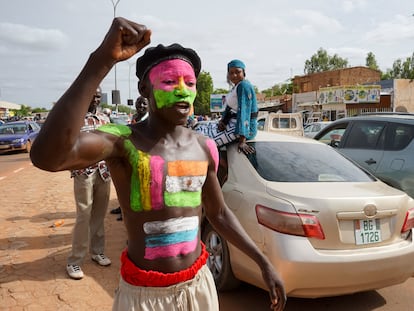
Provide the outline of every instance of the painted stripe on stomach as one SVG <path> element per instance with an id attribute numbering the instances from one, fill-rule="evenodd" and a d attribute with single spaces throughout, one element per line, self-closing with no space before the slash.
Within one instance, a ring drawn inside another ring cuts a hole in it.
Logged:
<path id="1" fill-rule="evenodd" d="M 145 243 L 146 247 L 150 247 L 150 248 L 178 244 L 184 242 L 188 242 L 192 241 L 197 237 L 198 229 L 197 227 L 196 229 L 188 231 L 184 231 L 173 233 L 164 234 L 160 234 L 148 236 L 145 239 Z"/>
<path id="2" fill-rule="evenodd" d="M 192 252 L 196 249 L 198 243 L 198 239 L 197 237 L 192 241 L 179 243 L 171 245 L 166 246 L 152 247 L 145 247 L 145 253 L 144 258 L 148 260 L 152 260 L 160 258 L 175 257 L 180 255 L 184 255 L 188 254 Z"/>
<path id="3" fill-rule="evenodd" d="M 199 224 L 199 216 L 191 216 L 189 217 L 183 217 L 173 218 L 163 221 L 153 221 L 144 223 L 143 228 L 145 233 L 148 235 L 158 234 L 173 233 L 181 231 L 189 231 L 198 228 Z"/>
<path id="4" fill-rule="evenodd" d="M 185 255 L 194 251 L 197 246 L 198 241 L 199 223 L 199 216 L 191 216 L 189 217 L 181 217 L 168 219 L 164 221 L 158 221 L 146 222 L 143 226 L 144 231 L 147 235 L 145 238 L 145 252 L 144 259 L 153 260 L 159 258 L 164 258 Z"/>

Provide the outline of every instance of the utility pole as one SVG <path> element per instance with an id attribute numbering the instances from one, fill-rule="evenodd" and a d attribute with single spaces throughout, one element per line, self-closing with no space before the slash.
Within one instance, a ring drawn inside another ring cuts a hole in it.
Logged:
<path id="1" fill-rule="evenodd" d="M 115 88 L 116 89 L 112 90 L 112 104 L 115 105 L 115 110 L 117 114 L 118 112 L 118 105 L 121 104 L 120 93 L 120 92 L 117 88 L 117 76 L 116 63 L 114 66 L 115 85 Z M 116 8 L 120 0 L 115 0 L 117 1 L 112 0 L 111 1 L 113 5 L 113 18 L 117 17 L 116 16 Z"/>

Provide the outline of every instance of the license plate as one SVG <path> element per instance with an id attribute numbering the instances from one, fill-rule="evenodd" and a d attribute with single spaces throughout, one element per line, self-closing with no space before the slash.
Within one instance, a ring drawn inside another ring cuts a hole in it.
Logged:
<path id="1" fill-rule="evenodd" d="M 378 243 L 382 241 L 381 236 L 380 223 L 380 219 L 370 219 L 368 220 L 355 220 L 354 224 L 355 226 L 355 237 L 356 245 L 363 245 L 367 244 Z"/>
<path id="2" fill-rule="evenodd" d="M 10 147 L 10 145 L 0 145 L 0 149 L 9 149 Z"/>

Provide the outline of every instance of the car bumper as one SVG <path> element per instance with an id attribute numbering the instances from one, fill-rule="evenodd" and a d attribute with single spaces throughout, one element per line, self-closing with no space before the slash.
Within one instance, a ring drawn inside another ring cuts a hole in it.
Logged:
<path id="1" fill-rule="evenodd" d="M 26 144 L 22 143 L 23 144 L 19 143 L 20 144 L 14 144 L 0 145 L 0 154 L 3 153 L 5 153 L 13 151 L 25 150 L 26 148 Z"/>
<path id="2" fill-rule="evenodd" d="M 414 244 L 411 239 L 387 246 L 373 247 L 357 251 L 353 250 L 315 250 L 306 238 L 288 236 L 288 239 L 275 239 L 272 243 L 279 246 L 265 253 L 281 275 L 284 282 L 287 295 L 292 297 L 313 298 L 343 295 L 381 288 L 402 283 L 414 274 Z M 262 288 L 266 289 L 261 277 L 261 273 L 253 261 L 231 246 L 232 267 L 235 276 L 242 280 Z"/>

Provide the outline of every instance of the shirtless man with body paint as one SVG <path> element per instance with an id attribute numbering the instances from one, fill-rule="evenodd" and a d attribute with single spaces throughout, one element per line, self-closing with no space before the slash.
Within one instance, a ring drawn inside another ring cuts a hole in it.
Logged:
<path id="1" fill-rule="evenodd" d="M 217 149 L 213 141 L 184 127 L 196 95 L 196 80 L 201 68 L 200 59 L 194 51 L 176 44 L 166 47 L 161 45 L 147 49 L 137 62 L 137 75 L 140 80 L 138 86 L 140 94 L 149 99 L 149 117 L 144 121 L 128 126 L 109 124 L 89 133 L 79 133 L 92 95 L 100 83 L 116 63 L 127 59 L 139 52 L 150 42 L 151 31 L 144 26 L 122 18 L 115 18 L 103 42 L 90 56 L 83 69 L 70 87 L 55 104 L 31 150 L 31 159 L 37 167 L 50 171 L 70 170 L 84 167 L 105 159 L 110 170 L 122 211 L 128 236 L 128 246 L 121 256 L 121 280 L 114 299 L 113 310 L 174 310 L 179 308 L 197 310 L 218 310 L 218 301 L 213 279 L 205 263 L 208 255 L 200 239 L 200 224 L 203 205 L 207 219 L 222 236 L 252 258 L 260 266 L 265 281 L 269 288 L 272 310 L 283 310 L 286 299 L 282 282 L 269 261 L 254 244 L 225 204 L 216 174 L 218 159 Z"/>

